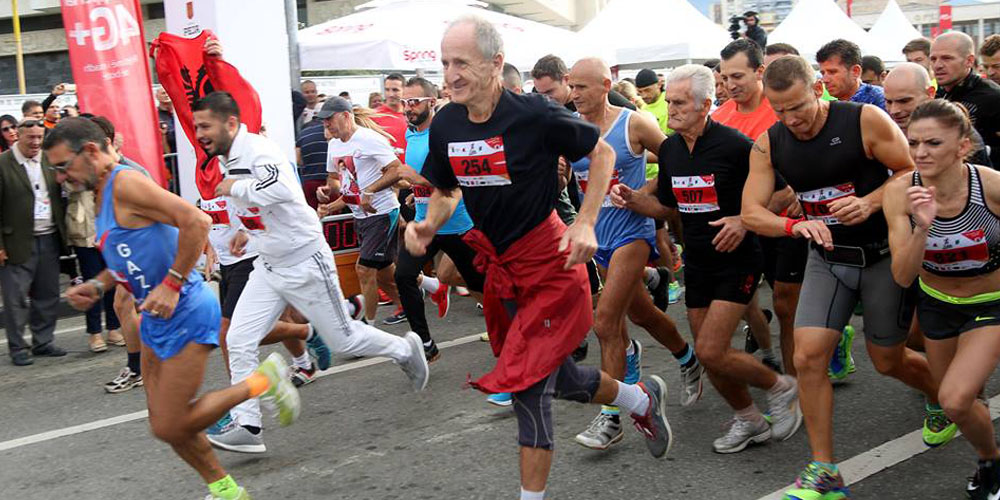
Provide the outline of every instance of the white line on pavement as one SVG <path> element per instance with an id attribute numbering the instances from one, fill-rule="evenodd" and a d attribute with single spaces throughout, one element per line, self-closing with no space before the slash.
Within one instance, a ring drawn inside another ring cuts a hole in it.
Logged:
<path id="1" fill-rule="evenodd" d="M 86 331 L 86 326 L 79 326 L 75 327 L 72 327 L 60 329 L 54 331 L 54 335 L 57 336 L 69 333 L 80 333 Z M 4 345 L 8 344 L 7 338 L 2 338 L 4 339 L 0 339 L 0 345 Z"/>
<path id="2" fill-rule="evenodd" d="M 0 442 L 0 452 L 86 432 L 146 418 L 148 417 L 148 410 L 136 412 L 69 427 L 27 436 L 11 440 Z M 379 358 L 371 358 L 332 367 L 317 374 L 317 378 L 345 372 L 391 361 L 390 358 Z M 473 342 L 479 340 L 481 334 L 474 334 L 438 344 L 439 349 L 445 349 Z"/>
<path id="3" fill-rule="evenodd" d="M 848 487 L 873 475 L 931 449 L 922 442 L 922 430 L 918 429 L 837 464 Z M 991 418 L 995 420 L 1000 416 L 1000 395 L 989 399 Z M 795 486 L 789 485 L 785 487 L 760 498 L 757 500 L 781 500 L 785 491 Z"/>

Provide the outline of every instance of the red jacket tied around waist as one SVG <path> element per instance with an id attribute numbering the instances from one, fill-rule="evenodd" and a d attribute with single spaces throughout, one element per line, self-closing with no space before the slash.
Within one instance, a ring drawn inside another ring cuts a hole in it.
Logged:
<path id="1" fill-rule="evenodd" d="M 498 256 L 493 245 L 481 231 L 473 229 L 463 238 L 477 253 L 474 265 L 485 274 L 484 299 L 484 312 L 492 349 L 498 358 L 496 368 L 471 384 L 486 393 L 519 392 L 528 388 L 548 375 L 562 363 L 582 341 L 592 326 L 593 318 L 592 300 L 586 267 L 582 264 L 563 270 L 569 251 L 558 252 L 558 246 L 566 227 L 554 213 L 518 240 L 502 255 Z M 503 302 L 516 303 L 516 315 L 510 316 Z"/>

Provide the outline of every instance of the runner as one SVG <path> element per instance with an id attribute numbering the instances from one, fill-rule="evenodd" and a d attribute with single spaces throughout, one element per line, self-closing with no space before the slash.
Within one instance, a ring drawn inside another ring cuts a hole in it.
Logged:
<path id="1" fill-rule="evenodd" d="M 625 317 L 644 329 L 673 354 L 680 364 L 683 387 L 680 398 L 681 406 L 689 406 L 700 398 L 702 391 L 702 368 L 693 350 L 681 337 L 670 317 L 655 307 L 642 281 L 645 263 L 656 256 L 655 230 L 652 219 L 630 211 L 612 206 L 609 197 L 605 196 L 595 226 L 599 248 L 595 255 L 605 286 L 597 303 L 593 328 L 601 346 L 601 369 L 609 375 L 628 384 L 634 384 L 640 380 L 642 345 L 629 337 Z M 600 128 L 603 138 L 615 151 L 615 162 L 610 185 L 624 184 L 639 189 L 645 182 L 645 151 L 658 149 L 665 137 L 652 118 L 611 104 L 606 96 L 611 85 L 611 71 L 602 60 L 591 58 L 578 61 L 569 73 L 570 96 L 582 118 Z M 624 438 L 618 407 L 605 405 L 587 429 L 575 437 L 576 442 L 587 448 L 603 450 Z M 584 199 L 588 188 L 590 159 L 584 158 L 571 164 Z"/>
<path id="2" fill-rule="evenodd" d="M 360 256 L 356 268 L 365 301 L 365 314 L 367 322 L 374 323 L 379 302 L 378 289 L 382 288 L 393 302 L 400 303 L 394 278 L 396 257 L 398 249 L 399 202 L 391 187 L 400 179 L 398 171 L 401 163 L 389 143 L 389 136 L 373 121 L 367 111 L 353 109 L 349 101 L 339 97 L 330 97 L 316 116 L 323 121 L 332 138 L 329 145 L 327 165 L 328 177 L 327 184 L 318 191 L 317 196 L 321 203 L 330 203 L 333 199 L 333 206 L 326 209 L 329 213 L 339 213 L 345 204 L 350 209 L 356 221 L 355 227 L 360 241 Z M 383 321 L 388 325 L 397 324 L 406 320 L 405 312 L 400 310 Z"/>
<path id="3" fill-rule="evenodd" d="M 403 245 L 400 249 L 395 274 L 395 279 L 406 316 L 413 331 L 420 335 L 428 362 L 434 362 L 441 353 L 429 333 L 421 290 L 428 292 L 439 309 L 439 318 L 447 314 L 450 302 L 448 285 L 440 283 L 438 279 L 420 274 L 426 263 L 440 251 L 449 256 L 471 290 L 482 293 L 483 275 L 472 265 L 476 253 L 461 239 L 473 226 L 463 202 L 459 201 L 453 216 L 438 230 L 423 256 L 414 256 Z M 405 106 L 407 119 L 411 126 L 407 134 L 407 152 L 408 165 L 401 167 L 402 178 L 410 183 L 414 194 L 415 212 L 414 222 L 422 222 L 425 218 L 432 189 L 427 181 L 421 174 L 428 152 L 428 141 L 430 126 L 435 114 L 436 89 L 428 80 L 418 77 L 409 80 L 403 90 L 403 102 Z"/>
<path id="4" fill-rule="evenodd" d="M 904 346 L 913 307 L 906 291 L 892 282 L 884 219 L 876 213 L 881 207 L 882 184 L 889 178 L 887 170 L 904 177 L 913 167 L 900 132 L 885 113 L 873 106 L 856 103 L 821 100 L 822 88 L 809 64 L 800 56 L 784 56 L 772 62 L 764 72 L 765 93 L 780 120 L 758 139 L 751 155 L 751 171 L 744 190 L 743 218 L 751 230 L 770 237 L 785 235 L 810 240 L 812 244 L 795 321 L 795 361 L 800 389 L 800 397 L 813 457 L 785 498 L 806 500 L 844 498 L 848 493 L 834 461 L 832 438 L 833 391 L 826 371 L 831 355 L 859 297 L 864 305 L 864 321 L 868 352 L 875 369 L 923 392 L 928 400 L 923 437 L 928 444 L 943 444 L 954 433 L 953 424 L 941 425 L 947 419 L 936 405 L 938 388 L 923 357 Z M 807 220 L 778 217 L 765 207 L 773 191 L 775 171 L 779 173 L 797 193 Z"/>
<path id="5" fill-rule="evenodd" d="M 653 457 L 663 457 L 670 449 L 671 437 L 665 411 L 666 385 L 658 376 L 647 376 L 637 385 L 622 384 L 596 369 L 577 366 L 569 356 L 590 329 L 593 315 L 585 263 L 598 248 L 593 227 L 613 169 L 614 151 L 600 139 L 598 129 L 575 118 L 561 106 L 539 95 L 516 95 L 502 89 L 500 78 L 504 57 L 502 39 L 492 24 L 478 17 L 464 17 L 450 24 L 441 43 L 445 80 L 452 92 L 452 103 L 441 110 L 431 125 L 429 154 L 422 173 L 435 186 L 425 221 L 408 225 L 405 242 L 412 253 L 421 255 L 462 197 L 476 228 L 464 237 L 480 253 L 476 260 L 486 272 L 484 306 L 491 344 L 499 357 L 495 369 L 472 384 L 485 392 L 513 392 L 519 431 L 522 500 L 542 500 L 552 460 L 552 398 L 615 405 L 631 413 Z M 590 190 L 576 222 L 567 229 L 553 212 L 558 190 L 557 168 L 560 154 L 572 162 L 586 156 L 591 159 Z"/>
<path id="6" fill-rule="evenodd" d="M 679 211 L 687 248 L 685 301 L 698 356 L 707 369 L 710 380 L 736 414 L 727 433 L 712 444 L 716 453 L 737 453 L 752 443 L 762 443 L 769 439 L 784 440 L 793 435 L 801 424 L 796 383 L 793 377 L 777 374 L 748 353 L 731 348 L 731 337 L 753 296 L 760 278 L 762 263 L 761 252 L 755 235 L 744 230 L 739 216 L 740 196 L 747 175 L 751 141 L 737 130 L 717 123 L 708 116 L 714 96 L 714 78 L 711 68 L 690 64 L 674 69 L 667 77 L 666 98 L 672 110 L 668 123 L 675 132 L 659 149 L 658 160 L 671 166 L 637 192 L 622 183 L 612 187 L 612 198 L 617 205 L 651 217 L 664 218 L 670 209 Z M 767 391 L 771 422 L 767 421 L 751 399 L 748 389 L 750 385 Z"/>
<path id="7" fill-rule="evenodd" d="M 209 392 L 196 399 L 210 351 L 218 345 L 219 303 L 193 268 L 205 245 L 210 219 L 189 203 L 163 189 L 138 172 L 114 162 L 101 128 L 85 118 L 66 118 L 50 131 L 43 146 L 53 166 L 66 172 L 74 188 L 95 191 L 99 210 L 96 226 L 101 250 L 109 267 L 94 279 L 67 290 L 67 299 L 76 309 L 87 310 L 118 282 L 131 290 L 144 316 L 141 325 L 143 370 L 150 424 L 154 436 L 171 445 L 175 452 L 198 472 L 207 485 L 212 499 L 250 499 L 249 495 L 223 470 L 202 431 L 237 403 L 262 396 L 278 405 L 281 425 L 294 423 L 299 413 L 298 393 L 287 377 L 287 366 L 279 354 L 273 354 L 241 381 L 225 389 Z"/>
<path id="8" fill-rule="evenodd" d="M 939 394 L 944 411 L 954 421 L 976 451 L 980 462 L 966 493 L 975 500 L 1000 497 L 1000 456 L 988 407 L 976 403 L 976 396 L 1000 361 L 1000 221 L 1000 174 L 990 169 L 964 162 L 974 148 L 971 138 L 972 125 L 965 110 L 944 100 L 933 100 L 920 105 L 911 113 L 908 131 L 910 153 L 918 168 L 913 174 L 895 180 L 886 187 L 885 209 L 889 230 L 893 277 L 901 286 L 909 286 L 917 279 L 920 288 L 917 311 L 924 332 L 928 360 L 935 380 L 940 384 Z"/>
<path id="9" fill-rule="evenodd" d="M 806 241 L 784 237 L 778 238 L 759 237 L 764 260 L 763 275 L 772 290 L 773 310 L 779 322 L 781 358 L 780 365 L 772 349 L 768 319 L 764 318 L 755 296 L 748 308 L 745 352 L 750 353 L 761 350 L 764 364 L 780 373 L 782 368 L 790 375 L 795 376 L 793 358 L 794 348 L 793 323 L 808 251 Z M 735 128 L 751 139 L 756 139 L 778 120 L 763 91 L 764 55 L 760 48 L 747 39 L 740 39 L 732 42 L 721 51 L 720 71 L 731 98 L 711 116 L 718 123 Z M 792 191 L 780 176 L 776 176 L 775 193 L 768 205 L 769 209 L 784 216 L 789 210 L 796 212 L 800 209 Z"/>
<path id="10" fill-rule="evenodd" d="M 308 207 L 291 165 L 275 143 L 261 136 L 249 133 L 239 120 L 239 109 L 234 99 L 225 92 L 213 92 L 193 105 L 195 127 L 199 143 L 209 154 L 223 157 L 227 177 L 216 186 L 216 196 L 226 196 L 239 210 L 258 209 L 262 230 L 254 237 L 259 256 L 233 313 L 228 345 L 231 358 L 251 361 L 256 359 L 260 340 L 289 304 L 302 314 L 333 352 L 361 356 L 386 356 L 399 364 L 418 392 L 427 385 L 428 371 L 419 337 L 410 331 L 404 340 L 350 318 L 341 292 L 331 251 L 321 232 L 321 226 L 315 212 Z M 250 362 L 231 365 L 233 380 L 241 380 L 247 376 Z"/>

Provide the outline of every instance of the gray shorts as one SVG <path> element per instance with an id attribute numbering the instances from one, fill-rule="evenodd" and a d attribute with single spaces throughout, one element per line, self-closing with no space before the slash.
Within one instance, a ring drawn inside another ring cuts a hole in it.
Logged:
<path id="1" fill-rule="evenodd" d="M 863 306 L 864 333 L 867 340 L 878 346 L 894 346 L 906 341 L 913 314 L 915 301 L 912 293 L 896 284 L 891 273 L 891 260 L 887 257 L 865 268 L 827 263 L 818 251 L 810 248 L 809 255 L 795 319 L 795 328 L 810 327 L 824 328 L 840 331 L 846 326 L 859 299 Z"/>
<path id="2" fill-rule="evenodd" d="M 389 266 L 395 261 L 398 253 L 398 226 L 399 210 L 395 209 L 386 214 L 372 215 L 362 219 L 356 219 L 356 231 L 360 241 L 360 250 L 359 263 L 363 266 L 379 270 Z"/>

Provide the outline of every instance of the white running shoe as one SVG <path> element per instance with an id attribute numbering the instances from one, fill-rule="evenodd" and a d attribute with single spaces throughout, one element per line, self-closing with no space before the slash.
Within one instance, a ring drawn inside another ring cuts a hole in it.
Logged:
<path id="1" fill-rule="evenodd" d="M 771 426 L 762 418 L 756 423 L 752 421 L 734 417 L 730 422 L 730 426 L 726 434 L 713 442 L 713 449 L 716 453 L 725 454 L 736 453 L 742 451 L 751 443 L 763 443 L 770 439 L 772 435 Z"/>

